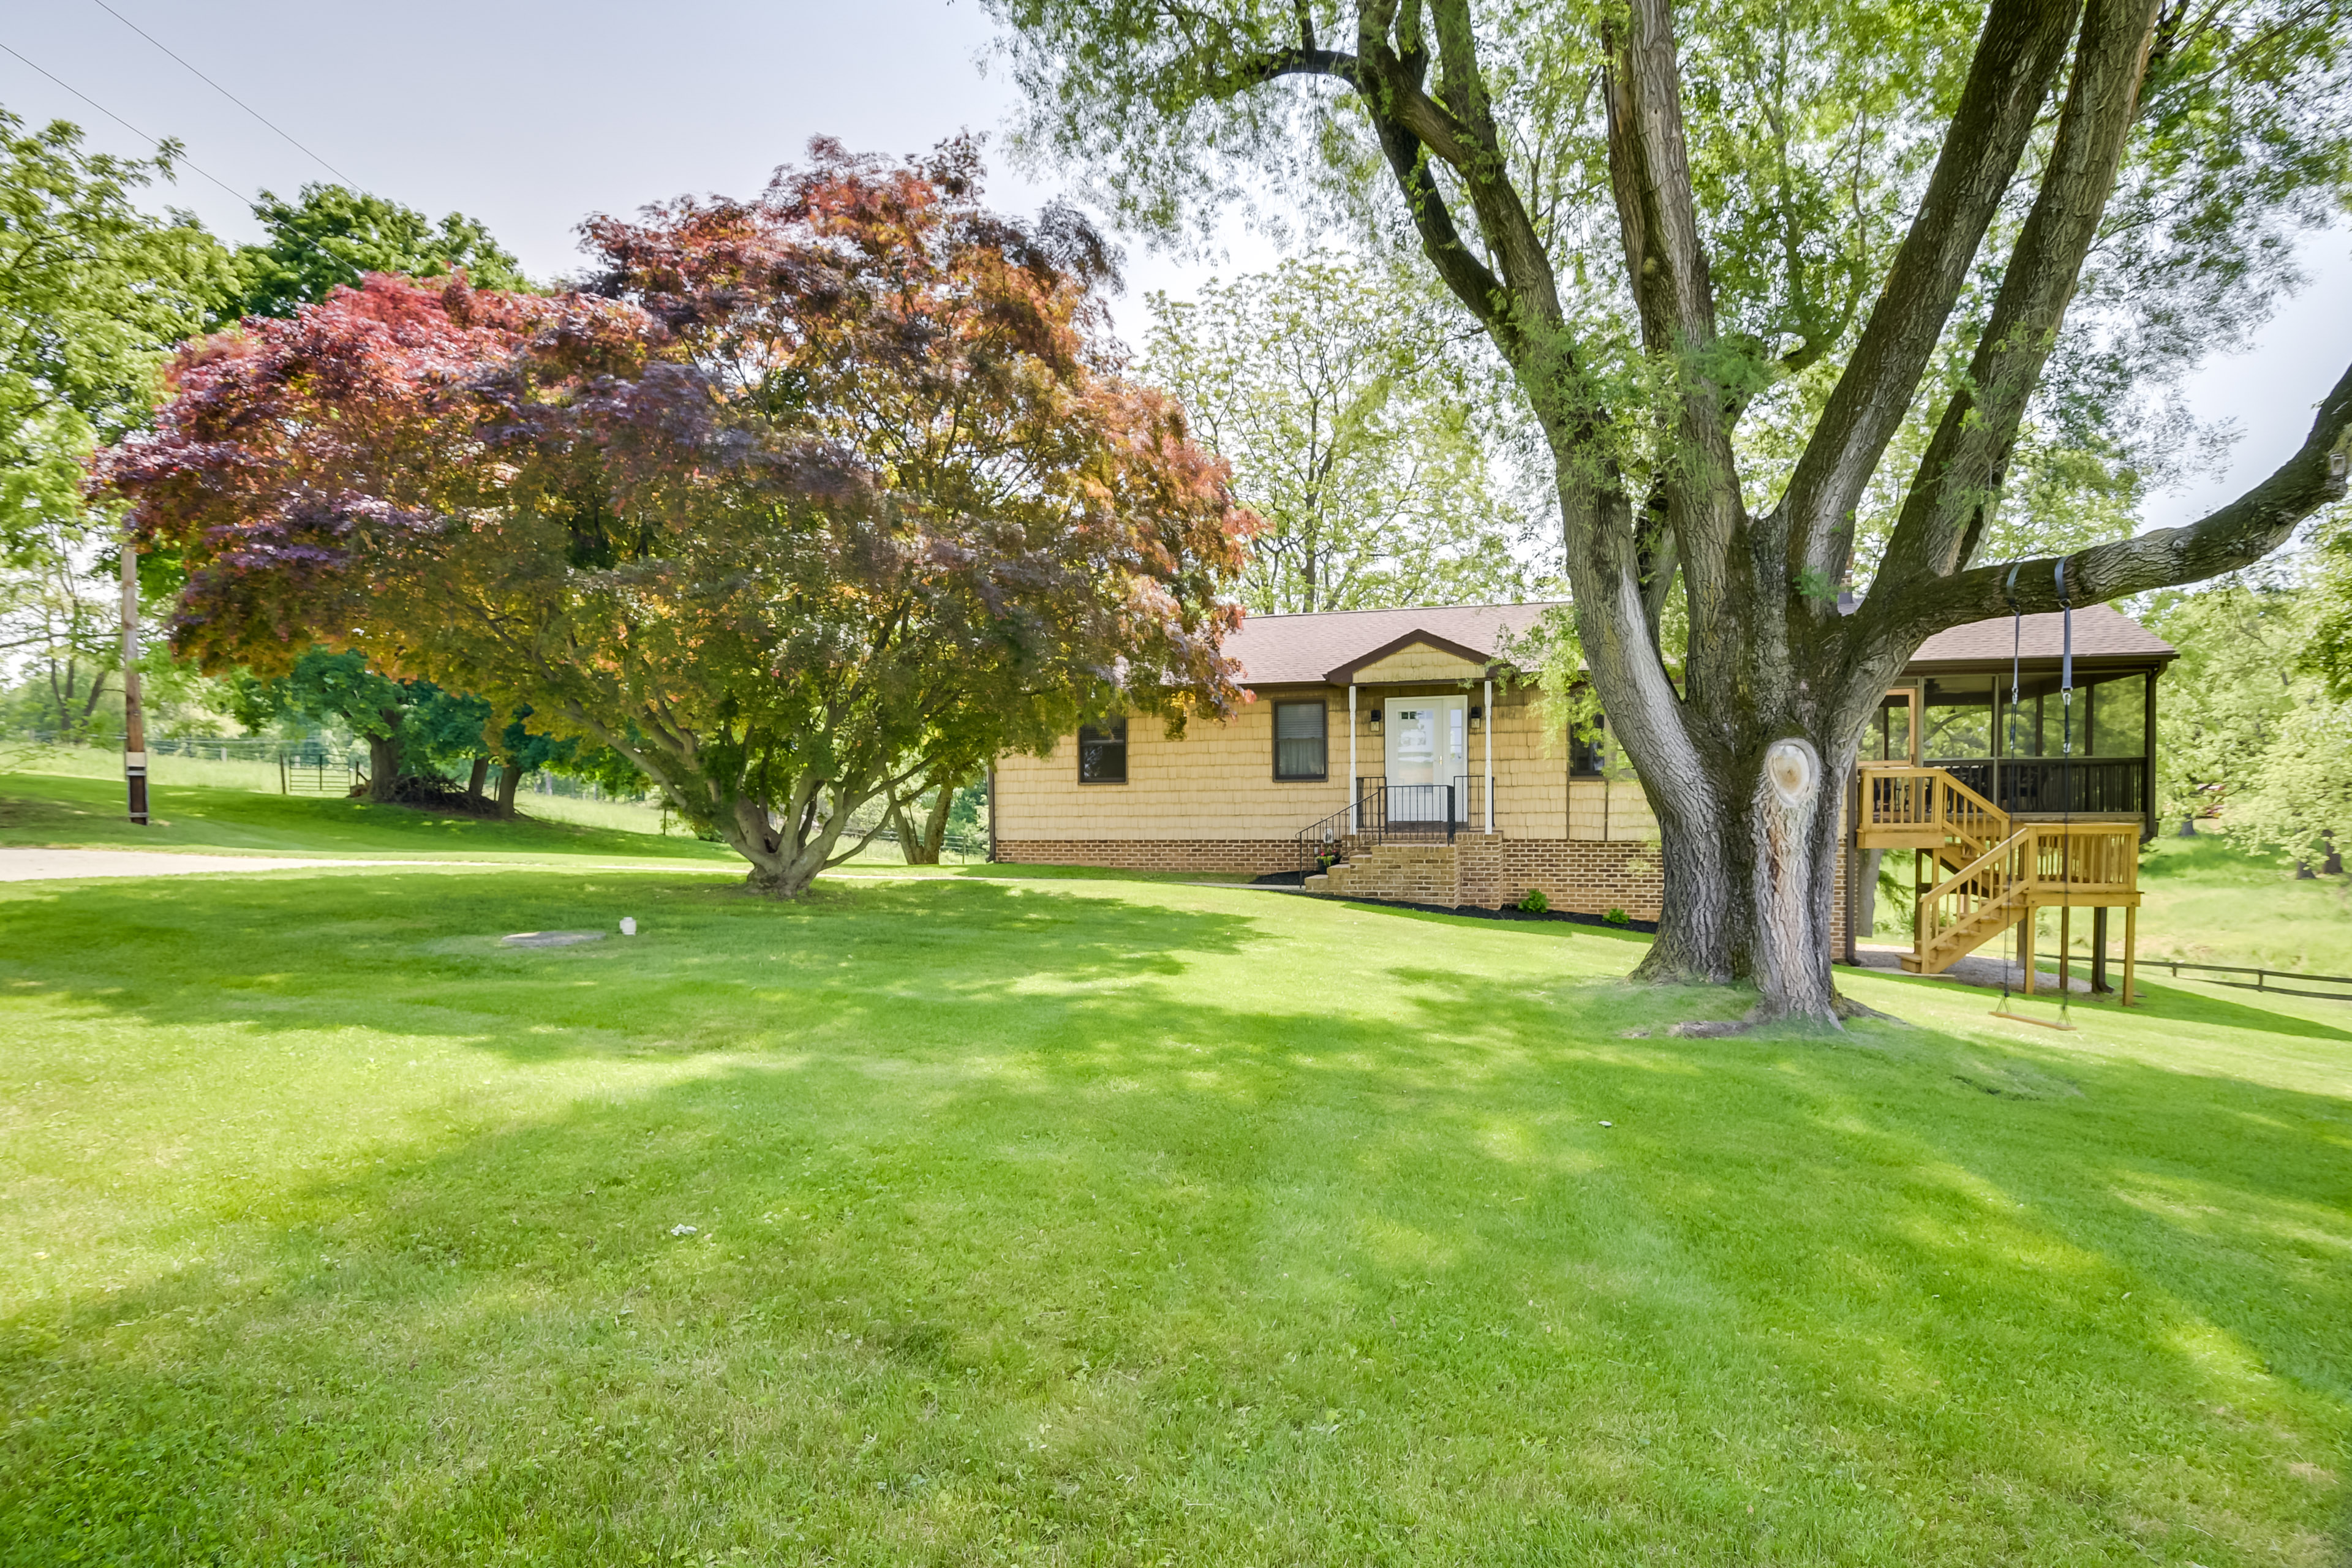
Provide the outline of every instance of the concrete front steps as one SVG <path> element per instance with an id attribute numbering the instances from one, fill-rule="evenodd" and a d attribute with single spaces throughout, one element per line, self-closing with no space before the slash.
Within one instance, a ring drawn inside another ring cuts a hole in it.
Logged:
<path id="1" fill-rule="evenodd" d="M 1452 842 L 1391 842 L 1366 844 L 1351 838 L 1340 846 L 1344 859 L 1328 873 L 1306 877 L 1302 887 L 1309 893 L 1351 900 L 1436 905 L 1451 908 L 1470 904 L 1486 908 L 1500 907 L 1501 836 L 1462 833 Z"/>

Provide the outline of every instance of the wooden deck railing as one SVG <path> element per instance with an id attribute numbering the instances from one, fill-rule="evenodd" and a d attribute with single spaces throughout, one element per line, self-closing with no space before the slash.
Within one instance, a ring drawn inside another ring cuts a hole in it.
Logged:
<path id="1" fill-rule="evenodd" d="M 1862 836 L 1866 847 L 1873 837 L 1917 837 L 1923 847 L 1937 847 L 1955 840 L 1964 859 L 1981 854 L 2009 836 L 2009 816 L 1981 795 L 1944 769 L 1906 763 L 1862 763 L 1863 798 Z"/>
<path id="2" fill-rule="evenodd" d="M 2135 825 L 2109 823 L 2035 823 L 2023 826 L 1920 896 L 1914 952 L 1924 969 L 1932 973 L 1996 935 L 2032 910 L 2078 902 L 2087 909 L 2129 897 L 2136 902 L 2138 836 Z"/>

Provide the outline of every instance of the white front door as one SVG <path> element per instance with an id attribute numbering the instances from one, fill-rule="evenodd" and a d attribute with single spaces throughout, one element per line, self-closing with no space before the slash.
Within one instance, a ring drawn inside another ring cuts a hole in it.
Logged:
<path id="1" fill-rule="evenodd" d="M 1401 786 L 1446 786 L 1467 773 L 1466 696 L 1407 698 L 1387 703 L 1386 781 L 1393 793 Z M 1433 821 L 1444 816 L 1443 796 L 1414 804 L 1432 806 L 1427 815 Z M 1407 815 L 1407 801 L 1391 799 L 1391 816 Z M 1457 816 L 1466 806 L 1457 800 L 1455 810 Z"/>

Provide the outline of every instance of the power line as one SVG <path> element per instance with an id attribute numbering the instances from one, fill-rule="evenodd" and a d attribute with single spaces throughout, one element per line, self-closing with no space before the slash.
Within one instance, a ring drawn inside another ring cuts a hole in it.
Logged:
<path id="1" fill-rule="evenodd" d="M 0 42 L 0 49 L 131 132 L 142 140 L 156 145 L 161 145 L 160 139 L 152 137 L 9 46 Z M 182 155 L 177 160 L 249 207 L 253 205 L 253 199 Z"/>
<path id="2" fill-rule="evenodd" d="M 356 183 L 323 158 L 153 37 L 121 15 L 104 0 L 92 0 L 103 10 L 166 55 L 290 144 L 321 165 L 347 185 L 356 189 Z"/>

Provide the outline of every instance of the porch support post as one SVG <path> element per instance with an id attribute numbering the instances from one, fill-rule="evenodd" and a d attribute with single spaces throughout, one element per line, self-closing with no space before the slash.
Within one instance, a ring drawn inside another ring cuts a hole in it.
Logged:
<path id="1" fill-rule="evenodd" d="M 1493 700 L 1493 681 L 1489 679 L 1484 682 L 1484 719 L 1482 727 L 1485 740 L 1485 832 L 1489 835 L 1495 832 L 1493 739 L 1496 718 Z"/>
<path id="2" fill-rule="evenodd" d="M 2136 999 L 2136 905 L 2126 905 L 2125 920 L 2124 972 L 2120 1002 L 2123 1006 L 2131 1006 Z"/>
<path id="3" fill-rule="evenodd" d="M 1349 794 L 1349 830 L 1351 835 L 1361 830 L 1358 818 L 1360 787 L 1358 784 L 1358 687 L 1352 682 L 1348 689 L 1349 769 L 1346 787 Z"/>

